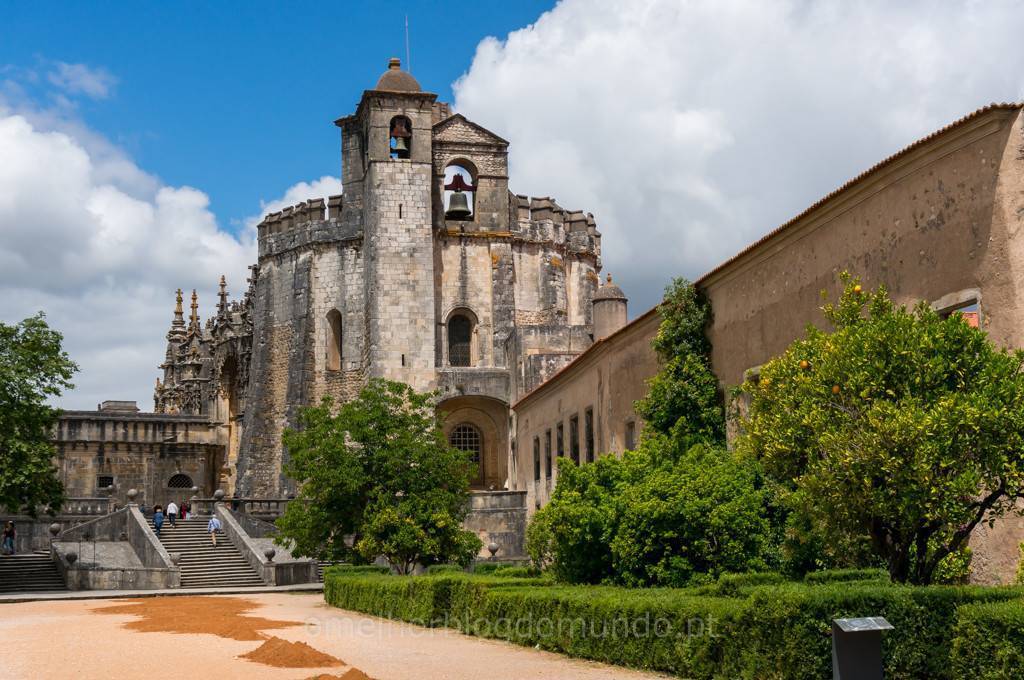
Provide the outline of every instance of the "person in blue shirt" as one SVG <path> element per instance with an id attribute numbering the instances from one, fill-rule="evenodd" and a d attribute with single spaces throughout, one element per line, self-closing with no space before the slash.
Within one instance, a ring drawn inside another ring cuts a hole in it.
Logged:
<path id="1" fill-rule="evenodd" d="M 164 515 L 163 510 L 161 506 L 158 505 L 154 507 L 154 512 L 153 519 L 155 530 L 157 537 L 160 537 L 161 533 L 161 529 L 164 522 Z"/>
<path id="2" fill-rule="evenodd" d="M 215 515 L 210 518 L 208 525 L 208 532 L 210 533 L 213 546 L 217 547 L 217 532 L 221 530 L 222 527 L 221 522 L 218 517 Z"/>

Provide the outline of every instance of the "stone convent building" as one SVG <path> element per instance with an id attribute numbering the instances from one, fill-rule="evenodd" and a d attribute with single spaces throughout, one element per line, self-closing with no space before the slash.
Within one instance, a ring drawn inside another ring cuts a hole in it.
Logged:
<path id="1" fill-rule="evenodd" d="M 601 238 L 591 214 L 562 208 L 550 198 L 530 198 L 509 192 L 508 141 L 449 109 L 393 60 L 374 87 L 364 93 L 354 113 L 334 121 L 341 133 L 343 195 L 316 199 L 267 215 L 258 227 L 259 256 L 241 301 L 230 302 L 223 278 L 215 316 L 201 322 L 194 291 L 186 324 L 179 290 L 161 378 L 155 388 L 155 411 L 165 414 L 203 415 L 221 426 L 226 451 L 218 486 L 243 496 L 282 496 L 294 490 L 294 482 L 283 477 L 281 435 L 302 406 L 318 402 L 325 394 L 341 400 L 352 398 L 370 377 L 406 381 L 418 390 L 439 390 L 446 434 L 453 445 L 473 453 L 478 465 L 475 489 L 503 489 L 510 478 L 510 405 L 593 344 L 592 298 L 599 287 Z"/>

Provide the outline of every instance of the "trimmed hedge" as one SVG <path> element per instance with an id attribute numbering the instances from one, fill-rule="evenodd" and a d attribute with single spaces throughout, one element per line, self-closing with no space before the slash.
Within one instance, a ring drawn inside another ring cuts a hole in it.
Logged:
<path id="1" fill-rule="evenodd" d="M 802 583 L 778 583 L 774 574 L 728 575 L 715 584 L 716 594 L 700 589 L 631 589 L 608 586 L 564 586 L 548 580 L 446 572 L 421 578 L 330 572 L 325 583 L 325 600 L 334 606 L 429 626 L 447 626 L 473 634 L 541 648 L 602 662 L 669 672 L 690 678 L 710 680 L 721 678 L 813 680 L 831 676 L 831 620 L 840 617 L 876 615 L 886 617 L 896 629 L 883 635 L 887 678 L 898 680 L 974 677 L 981 660 L 969 653 L 965 640 L 988 634 L 999 663 L 1011 663 L 1024 643 L 1024 631 L 1014 637 L 1004 632 L 1024 619 L 1024 611 L 1008 605 L 1020 605 L 1021 588 L 949 587 L 909 587 L 876 582 Z M 958 650 L 959 672 L 952 672 L 950 649 Z"/>
<path id="2" fill-rule="evenodd" d="M 751 572 L 749 573 L 733 574 L 729 573 L 720 575 L 716 583 L 702 586 L 695 589 L 695 594 L 731 597 L 748 596 L 754 587 L 786 583 L 785 577 L 775 572 Z"/>
<path id="3" fill-rule="evenodd" d="M 951 677 L 979 680 L 1000 680 L 1019 677 L 1024 667 L 1024 599 L 1006 602 L 966 605 L 957 610 L 957 620 L 951 656 Z"/>
<path id="4" fill-rule="evenodd" d="M 361 565 L 340 564 L 333 565 L 324 570 L 325 578 L 327 574 L 334 572 L 354 575 L 361 574 L 371 574 L 388 575 L 392 573 L 390 568 L 386 566 L 374 565 Z"/>
<path id="5" fill-rule="evenodd" d="M 810 572 L 805 575 L 804 581 L 809 584 L 844 583 L 864 581 L 869 582 L 890 582 L 890 577 L 887 571 L 883 569 L 835 569 Z"/>
<path id="6" fill-rule="evenodd" d="M 437 565 L 432 565 L 426 568 L 425 573 L 427 574 L 450 573 L 464 573 L 465 569 L 459 565 L 449 564 L 435 564 Z"/>

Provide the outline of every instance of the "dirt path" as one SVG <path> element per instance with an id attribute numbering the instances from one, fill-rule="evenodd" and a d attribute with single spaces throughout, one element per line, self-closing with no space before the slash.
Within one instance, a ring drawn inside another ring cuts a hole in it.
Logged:
<path id="1" fill-rule="evenodd" d="M 312 677 L 388 680 L 635 680 L 665 677 L 571 659 L 554 654 L 466 636 L 450 630 L 428 629 L 359 615 L 326 606 L 319 594 L 273 594 L 196 599 L 201 598 L 161 598 L 143 606 L 145 612 L 130 600 L 36 602 L 0 605 L 0 638 L 4 645 L 0 677 L 11 680 L 122 679 L 169 680 L 203 677 L 304 680 Z M 281 649 L 308 650 L 306 658 L 334 657 L 340 665 L 329 668 L 278 668 L 265 663 L 279 658 Z M 264 630 L 258 625 L 243 626 L 258 631 L 258 635 L 224 633 L 232 628 L 210 616 L 211 604 L 231 617 L 259 617 L 270 621 Z M 118 613 L 93 611 L 118 607 Z M 192 625 L 182 625 L 182 619 L 196 619 Z M 163 629 L 189 632 L 159 632 Z"/>

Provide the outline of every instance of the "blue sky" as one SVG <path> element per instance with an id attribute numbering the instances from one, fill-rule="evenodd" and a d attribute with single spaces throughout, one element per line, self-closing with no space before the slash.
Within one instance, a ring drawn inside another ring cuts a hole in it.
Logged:
<path id="1" fill-rule="evenodd" d="M 43 309 L 82 368 L 62 407 L 91 409 L 102 399 L 134 399 L 149 409 L 177 288 L 198 290 L 201 315 L 209 316 L 221 273 L 235 299 L 244 293 L 248 266 L 257 260 L 253 226 L 263 211 L 339 191 L 340 151 L 335 118 L 351 113 L 363 89 L 373 86 L 392 55 L 404 58 L 404 17 L 410 16 L 413 72 L 422 85 L 472 120 L 510 141 L 510 189 L 517 193 L 554 197 L 564 208 L 592 212 L 602 233 L 602 266 L 628 294 L 631 317 L 650 309 L 673 276 L 698 277 L 879 160 L 988 102 L 1024 100 L 1023 4 L 1017 0 L 906 0 L 897 4 L 883 0 L 563 0 L 552 2 L 291 3 L 247 2 L 0 2 L 0 321 L 12 323 Z"/>
<path id="2" fill-rule="evenodd" d="M 408 15 L 413 72 L 425 89 L 450 102 L 452 83 L 467 70 L 478 42 L 489 34 L 502 36 L 535 20 L 554 2 L 519 1 L 509 2 L 310 3 L 306 2 L 83 2 L 3 3 L 0 21 L 0 64 L 32 69 L 44 60 L 86 65 L 107 71 L 116 81 L 106 98 L 78 103 L 82 120 L 127 151 L 139 165 L 169 184 L 201 187 L 211 198 L 211 208 L 227 228 L 251 214 L 260 201 L 280 196 L 286 187 L 306 178 L 339 174 L 339 141 L 333 120 L 352 111 L 363 89 L 371 87 L 392 55 L 405 59 L 404 26 Z M 48 95 L 46 81 L 28 91 L 43 101 Z"/>

